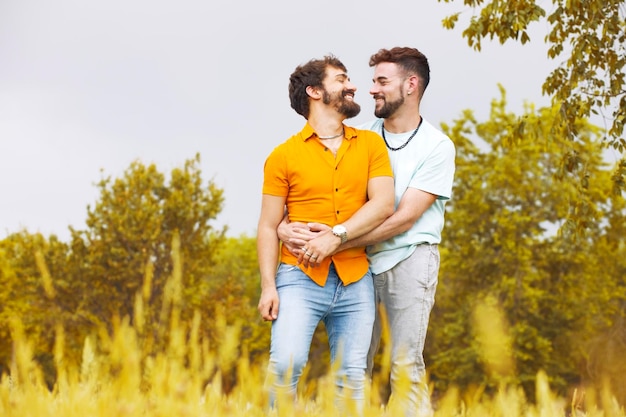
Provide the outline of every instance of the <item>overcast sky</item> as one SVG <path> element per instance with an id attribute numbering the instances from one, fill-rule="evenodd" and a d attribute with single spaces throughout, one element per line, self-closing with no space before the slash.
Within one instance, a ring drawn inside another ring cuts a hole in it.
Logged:
<path id="1" fill-rule="evenodd" d="M 443 30 L 440 19 L 451 12 L 464 11 L 461 20 L 470 19 L 472 11 L 459 4 L 448 5 L 432 0 L 323 0 L 304 2 L 293 0 L 245 1 L 193 0 L 0 0 L 0 239 L 23 228 L 68 240 L 68 226 L 84 230 L 87 208 L 99 199 L 94 183 L 104 176 L 119 177 L 133 160 L 156 164 L 166 174 L 200 152 L 203 177 L 225 190 L 225 206 L 214 226 L 228 225 L 230 236 L 255 235 L 260 205 L 263 160 L 274 147 L 299 130 L 306 122 L 290 108 L 287 93 L 288 76 L 297 65 L 332 52 L 344 62 L 357 89 L 356 101 L 363 107 L 360 116 L 347 122 L 357 124 L 373 117 L 373 101 L 368 93 L 373 71 L 368 65 L 369 57 L 381 47 L 416 46 L 430 59 L 431 81 L 422 103 L 422 115 L 435 125 L 456 119 L 463 109 L 473 109 L 478 117 L 487 118 L 491 100 L 498 96 L 497 82 L 505 85 L 511 110 L 520 111 L 525 101 L 545 106 L 547 99 L 541 96 L 541 84 L 556 62 L 547 60 L 541 23 L 531 33 L 531 46 L 486 44 L 480 53 L 470 49 L 458 30 Z"/>

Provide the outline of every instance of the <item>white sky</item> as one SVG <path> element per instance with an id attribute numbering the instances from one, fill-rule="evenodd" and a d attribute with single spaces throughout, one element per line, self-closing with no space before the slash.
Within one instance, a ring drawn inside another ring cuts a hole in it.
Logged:
<path id="1" fill-rule="evenodd" d="M 69 238 L 68 225 L 84 230 L 87 206 L 96 202 L 99 194 L 94 184 L 103 176 L 119 177 L 132 161 L 153 162 L 166 174 L 200 152 L 203 177 L 225 190 L 225 206 L 214 226 L 228 225 L 232 237 L 244 233 L 254 236 L 259 213 L 263 162 L 272 149 L 302 127 L 305 121 L 290 108 L 287 93 L 288 76 L 297 65 L 332 52 L 342 60 L 358 90 L 356 100 L 363 107 L 360 115 L 348 123 L 360 123 L 373 117 L 373 101 L 368 94 L 372 72 L 368 65 L 369 57 L 382 47 L 413 46 L 425 53 L 431 65 L 431 81 L 422 103 L 422 115 L 435 125 L 456 119 L 463 109 L 473 109 L 478 117 L 487 118 L 491 99 L 498 97 L 497 82 L 506 87 L 510 109 L 518 112 L 525 101 L 545 106 L 547 99 L 541 96 L 541 83 L 557 62 L 547 60 L 543 38 L 546 27 L 536 24 L 530 45 L 487 43 L 481 53 L 471 50 L 461 35 L 461 26 L 452 32 L 442 29 L 440 21 L 446 14 L 464 10 L 463 22 L 473 14 L 460 4 L 445 4 L 432 0 L 321 0 L 306 3 L 294 0 L 245 1 L 194 0 L 0 0 L 0 238 L 26 227 L 30 232 L 54 233 L 64 240 Z"/>

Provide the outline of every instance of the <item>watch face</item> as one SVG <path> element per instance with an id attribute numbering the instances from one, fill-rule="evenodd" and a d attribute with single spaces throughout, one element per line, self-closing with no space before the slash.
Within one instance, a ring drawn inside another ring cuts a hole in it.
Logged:
<path id="1" fill-rule="evenodd" d="M 339 235 L 345 234 L 347 231 L 345 227 L 346 226 L 340 225 L 335 225 L 332 230 L 334 234 Z"/>
<path id="2" fill-rule="evenodd" d="M 332 232 L 333 234 L 341 239 L 342 244 L 346 242 L 348 238 L 347 233 L 347 229 L 342 225 L 337 225 L 333 227 Z"/>

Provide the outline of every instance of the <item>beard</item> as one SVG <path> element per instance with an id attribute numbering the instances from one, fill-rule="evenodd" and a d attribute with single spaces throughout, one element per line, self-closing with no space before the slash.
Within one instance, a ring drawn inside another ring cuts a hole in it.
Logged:
<path id="1" fill-rule="evenodd" d="M 379 99 L 379 98 L 383 100 L 383 104 L 380 108 L 376 108 L 374 113 L 376 117 L 381 118 L 387 118 L 391 116 L 396 112 L 399 107 L 401 107 L 405 100 L 401 90 L 400 92 L 399 97 L 396 101 L 387 101 L 384 96 L 380 95 L 375 95 L 373 99 Z"/>
<path id="2" fill-rule="evenodd" d="M 323 104 L 329 104 L 334 103 L 335 108 L 339 113 L 343 115 L 347 118 L 351 118 L 357 116 L 361 111 L 360 105 L 353 101 L 345 99 L 345 96 L 350 93 L 354 94 L 354 92 L 350 90 L 345 90 L 331 94 L 330 95 L 325 89 L 323 92 Z"/>

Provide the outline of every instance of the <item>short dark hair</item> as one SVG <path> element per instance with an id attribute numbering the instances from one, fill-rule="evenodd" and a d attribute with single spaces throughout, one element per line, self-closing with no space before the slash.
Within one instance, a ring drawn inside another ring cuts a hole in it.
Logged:
<path id="1" fill-rule="evenodd" d="M 388 62 L 397 64 L 407 75 L 414 74 L 420 78 L 419 95 L 422 97 L 430 79 L 430 71 L 428 61 L 425 55 L 415 48 L 405 47 L 395 47 L 391 49 L 381 49 L 375 54 L 371 56 L 369 63 L 371 67 L 383 62 Z"/>
<path id="2" fill-rule="evenodd" d="M 313 59 L 302 65 L 299 65 L 290 76 L 289 88 L 289 95 L 291 106 L 296 112 L 304 117 L 308 120 L 310 110 L 309 99 L 306 89 L 309 86 L 319 88 L 323 88 L 323 81 L 326 75 L 326 69 L 330 66 L 347 72 L 346 67 L 339 59 L 332 55 L 328 55 L 321 59 Z"/>

